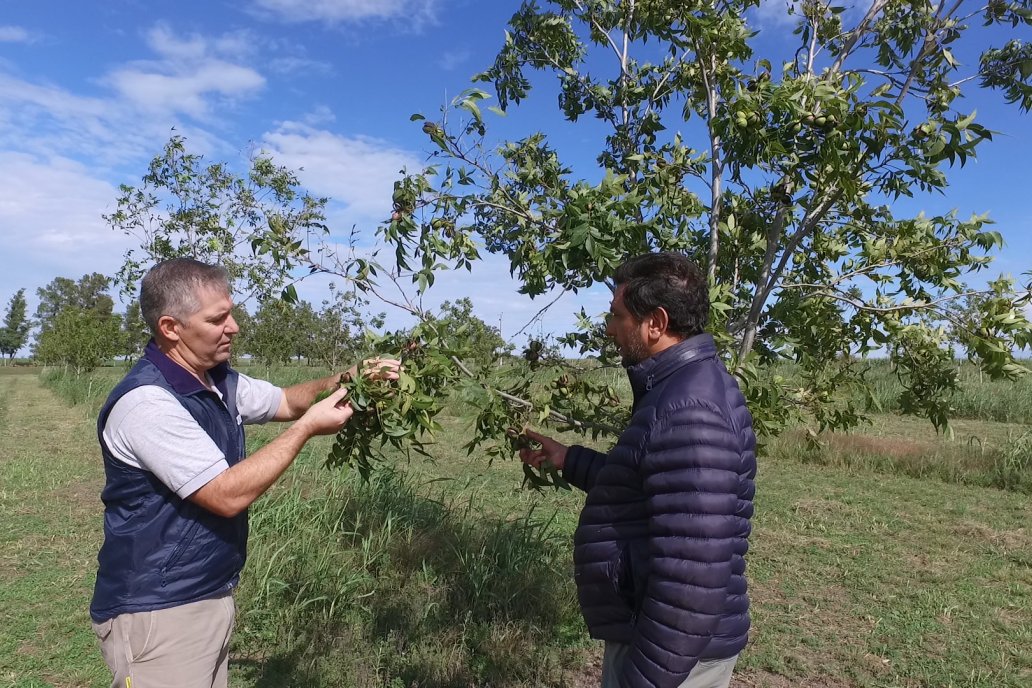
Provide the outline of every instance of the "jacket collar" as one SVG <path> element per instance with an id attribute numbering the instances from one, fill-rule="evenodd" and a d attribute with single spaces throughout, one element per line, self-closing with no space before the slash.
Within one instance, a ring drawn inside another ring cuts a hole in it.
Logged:
<path id="1" fill-rule="evenodd" d="M 637 400 L 656 384 L 689 362 L 716 356 L 716 347 L 712 336 L 706 332 L 686 339 L 673 345 L 642 362 L 628 368 L 627 372 L 632 388 L 634 399 Z"/>
<path id="2" fill-rule="evenodd" d="M 189 395 L 209 391 L 196 377 L 161 351 L 154 339 L 151 339 L 145 348 L 144 357 L 158 368 L 162 375 L 176 393 L 182 395 Z M 225 382 L 229 369 L 228 363 L 222 363 L 207 371 L 211 379 L 224 395 L 226 394 Z"/>

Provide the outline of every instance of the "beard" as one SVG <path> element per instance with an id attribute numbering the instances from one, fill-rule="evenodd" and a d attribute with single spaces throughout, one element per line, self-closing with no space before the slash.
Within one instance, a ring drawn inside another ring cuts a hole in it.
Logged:
<path id="1" fill-rule="evenodd" d="M 629 368 L 640 363 L 650 357 L 644 340 L 635 336 L 621 348 L 621 365 L 625 368 Z"/>

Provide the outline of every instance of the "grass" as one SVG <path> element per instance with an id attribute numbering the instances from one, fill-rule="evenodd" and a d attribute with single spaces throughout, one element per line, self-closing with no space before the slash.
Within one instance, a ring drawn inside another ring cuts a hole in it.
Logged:
<path id="1" fill-rule="evenodd" d="M 564 492 L 536 494 L 519 489 L 520 471 L 515 461 L 488 465 L 457 450 L 469 421 L 457 414 L 444 416 L 445 432 L 433 449 L 435 461 L 398 458 L 368 485 L 320 466 L 327 445 L 317 442 L 254 508 L 250 558 L 242 579 L 231 679 L 232 686 L 581 686 L 597 681 L 599 646 L 588 639 L 576 611 L 569 541 L 582 497 Z M 748 560 L 755 632 L 736 673 L 738 686 L 841 686 L 845 687 L 1024 686 L 1032 684 L 1032 509 L 1027 494 L 940 479 L 934 470 L 912 478 L 900 463 L 844 458 L 871 442 L 882 448 L 918 444 L 940 462 L 1004 445 L 1025 427 L 983 422 L 955 425 L 955 438 L 936 436 L 925 423 L 883 415 L 872 428 L 836 439 L 840 459 L 818 461 L 802 454 L 805 444 L 786 436 L 761 455 L 755 526 Z M 0 608 L 7 617 L 0 641 L 0 682 L 15 685 L 103 685 L 103 669 L 85 618 L 100 530 L 99 465 L 89 413 L 64 407 L 31 377 L 0 377 L 0 447 L 19 447 L 14 459 L 0 463 L 0 534 Z M 269 440 L 277 430 L 269 425 L 251 434 L 255 446 Z"/>
<path id="2" fill-rule="evenodd" d="M 811 464 L 862 469 L 953 483 L 998 488 L 1032 495 L 1032 435 L 1024 425 L 965 420 L 952 421 L 949 434 L 939 435 L 926 420 L 889 414 L 872 416 L 872 424 L 850 432 L 829 432 L 822 435 L 817 445 L 807 442 L 802 430 L 791 430 L 767 443 L 766 451 L 769 456 Z"/>
<path id="3" fill-rule="evenodd" d="M 80 409 L 69 407 L 40 386 L 36 376 L 12 375 L 0 377 L 0 445 L 4 460 L 0 460 L 0 684 L 13 687 L 101 685 L 106 676 L 89 623 L 87 611 L 100 541 L 100 493 L 102 478 L 92 425 Z"/>

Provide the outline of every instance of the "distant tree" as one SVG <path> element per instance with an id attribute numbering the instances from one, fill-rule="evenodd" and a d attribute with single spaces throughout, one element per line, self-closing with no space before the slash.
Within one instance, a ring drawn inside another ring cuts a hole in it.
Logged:
<path id="1" fill-rule="evenodd" d="M 250 347 L 250 337 L 254 328 L 254 321 L 253 317 L 242 304 L 234 304 L 232 311 L 233 317 L 239 327 L 239 331 L 233 342 L 232 351 L 233 362 L 238 362 L 241 356 L 252 355 Z"/>
<path id="2" fill-rule="evenodd" d="M 262 302 L 254 316 L 251 330 L 246 339 L 248 352 L 264 365 L 285 364 L 295 357 L 299 359 L 310 355 L 310 334 L 313 328 L 314 316 L 311 305 L 303 301 L 293 304 L 277 298 L 270 298 Z"/>
<path id="3" fill-rule="evenodd" d="M 340 290 L 332 282 L 329 286 L 331 298 L 323 301 L 320 310 L 316 313 L 310 350 L 313 359 L 332 370 L 337 370 L 344 364 L 353 360 L 362 348 L 363 334 L 366 325 L 362 312 L 363 302 L 350 290 Z"/>
<path id="4" fill-rule="evenodd" d="M 449 337 L 457 340 L 456 347 L 465 352 L 466 362 L 483 366 L 490 365 L 503 355 L 512 353 L 514 347 L 506 342 L 497 327 L 489 325 L 473 313 L 473 303 L 470 298 L 464 297 L 454 301 L 444 301 L 437 314 L 429 317 L 428 321 Z"/>
<path id="5" fill-rule="evenodd" d="M 73 308 L 92 313 L 102 318 L 109 317 L 113 313 L 114 302 L 107 292 L 111 282 L 110 278 L 98 273 L 91 273 L 83 276 L 77 281 L 64 277 L 57 277 L 45 286 L 36 290 L 39 301 L 35 314 L 37 323 L 42 333 L 50 328 L 59 313 L 69 308 Z"/>
<path id="6" fill-rule="evenodd" d="M 0 328 L 0 354 L 5 355 L 11 360 L 26 343 L 31 326 L 26 314 L 27 306 L 24 294 L 25 288 L 18 291 L 9 301 L 3 324 Z"/>
<path id="7" fill-rule="evenodd" d="M 93 311 L 74 306 L 67 306 L 52 318 L 48 327 L 38 335 L 34 352 L 36 359 L 46 365 L 63 365 L 71 367 L 78 374 L 92 370 L 120 352 L 121 317 L 113 315 L 102 316 Z"/>
<path id="8" fill-rule="evenodd" d="M 142 356 L 144 349 L 151 337 L 151 333 L 149 327 L 143 318 L 139 301 L 134 299 L 128 305 L 125 312 L 122 316 L 121 331 L 124 354 L 130 362 Z"/>
<path id="9" fill-rule="evenodd" d="M 112 228 L 140 240 L 139 250 L 129 250 L 115 280 L 124 293 L 135 289 L 144 272 L 154 263 L 170 258 L 188 256 L 209 263 L 223 265 L 228 271 L 243 302 L 255 296 L 259 301 L 282 291 L 294 299 L 292 268 L 309 263 L 309 244 L 323 237 L 326 199 L 312 197 L 301 189 L 296 175 L 261 153 L 252 156 L 247 176 L 238 176 L 224 163 L 206 163 L 202 156 L 187 152 L 185 138 L 173 135 L 160 155 L 154 157 L 140 186 L 121 185 L 116 212 L 103 217 Z"/>

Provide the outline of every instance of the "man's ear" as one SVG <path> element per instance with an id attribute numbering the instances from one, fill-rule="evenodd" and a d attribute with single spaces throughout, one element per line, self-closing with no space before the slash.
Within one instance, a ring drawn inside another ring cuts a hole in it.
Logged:
<path id="1" fill-rule="evenodd" d="M 669 324 L 669 316 L 666 310 L 661 307 L 657 307 L 654 311 L 647 316 L 648 332 L 649 339 L 656 341 L 666 335 Z"/>
<path id="2" fill-rule="evenodd" d="M 158 334 L 167 341 L 175 342 L 179 340 L 178 321 L 171 316 L 163 315 L 158 319 L 157 326 Z"/>

